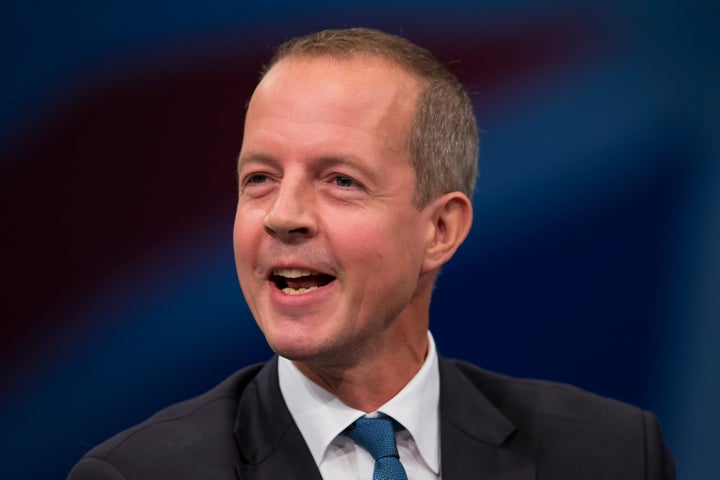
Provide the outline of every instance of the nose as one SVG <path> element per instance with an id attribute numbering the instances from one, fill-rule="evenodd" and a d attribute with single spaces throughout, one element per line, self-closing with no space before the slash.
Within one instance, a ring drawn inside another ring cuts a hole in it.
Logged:
<path id="1" fill-rule="evenodd" d="M 313 194 L 311 185 L 307 185 L 301 180 L 285 178 L 281 182 L 276 194 L 275 200 L 264 219 L 264 227 L 267 233 L 285 242 L 293 242 L 313 236 L 316 232 L 317 224 L 315 219 Z"/>

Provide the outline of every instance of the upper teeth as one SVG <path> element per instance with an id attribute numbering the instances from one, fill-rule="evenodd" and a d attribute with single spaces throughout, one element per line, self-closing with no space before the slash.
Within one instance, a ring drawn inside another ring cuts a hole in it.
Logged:
<path id="1" fill-rule="evenodd" d="M 297 278 L 319 274 L 316 272 L 304 269 L 299 269 L 281 268 L 273 270 L 273 275 L 278 276 L 289 278 Z"/>

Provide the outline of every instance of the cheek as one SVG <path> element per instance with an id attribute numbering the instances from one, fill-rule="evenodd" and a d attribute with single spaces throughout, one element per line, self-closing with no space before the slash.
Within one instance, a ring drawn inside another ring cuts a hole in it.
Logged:
<path id="1" fill-rule="evenodd" d="M 340 230 L 336 229 L 335 235 L 328 236 L 337 240 L 334 244 L 334 248 L 339 256 L 347 261 L 353 262 L 353 266 L 361 271 L 367 271 L 379 275 L 393 270 L 406 268 L 414 262 L 418 244 L 413 226 L 408 224 L 400 219 L 389 221 L 385 219 L 379 221 L 375 218 L 367 219 L 360 221 L 356 218 L 353 223 Z"/>
<path id="2" fill-rule="evenodd" d="M 387 268 L 395 271 L 404 280 L 412 282 L 417 279 L 413 275 L 419 271 L 424 257 L 424 239 L 421 230 L 422 225 L 416 211 L 410 211 L 396 215 L 396 220 L 386 225 L 382 232 L 376 232 L 384 255 L 383 259 L 387 264 Z"/>
<path id="3" fill-rule="evenodd" d="M 263 215 L 261 211 L 242 209 L 240 207 L 236 213 L 233 231 L 233 243 L 235 259 L 239 273 L 243 267 L 249 268 L 248 262 L 252 261 L 253 254 L 258 250 L 259 237 L 263 231 Z"/>

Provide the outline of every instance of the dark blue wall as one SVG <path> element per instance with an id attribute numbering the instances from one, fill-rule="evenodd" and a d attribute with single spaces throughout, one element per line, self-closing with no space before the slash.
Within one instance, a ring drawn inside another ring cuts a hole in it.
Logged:
<path id="1" fill-rule="evenodd" d="M 366 25 L 405 35 L 432 50 L 459 75 L 470 90 L 483 134 L 472 236 L 442 273 L 432 305 L 431 326 L 441 352 L 508 374 L 561 380 L 656 411 L 684 479 L 716 478 L 714 433 L 720 429 L 720 297 L 720 93 L 720 11 L 715 2 L 631 2 L 617 3 L 510 1 L 464 2 L 364 2 L 277 2 L 249 7 L 235 1 L 173 2 L 100 2 L 30 2 L 2 7 L 0 65 L 0 196 L 5 222 L 2 249 L 6 254 L 0 357 L 2 478 L 62 478 L 86 449 L 168 404 L 205 390 L 242 365 L 267 358 L 269 352 L 242 300 L 233 267 L 231 237 L 235 195 L 234 162 L 240 146 L 244 105 L 272 46 L 293 35 L 327 27 Z"/>

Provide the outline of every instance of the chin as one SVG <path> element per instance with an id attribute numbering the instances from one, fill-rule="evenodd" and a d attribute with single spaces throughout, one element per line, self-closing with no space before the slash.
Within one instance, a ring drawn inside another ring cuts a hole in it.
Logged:
<path id="1" fill-rule="evenodd" d="M 266 334 L 266 339 L 273 352 L 290 360 L 306 362 L 317 358 L 323 354 L 323 349 L 318 345 L 316 341 L 310 341 L 294 338 L 287 338 L 287 336 L 272 338 Z"/>
<path id="2" fill-rule="evenodd" d="M 333 344 L 332 321 L 328 321 L 325 316 L 318 320 L 317 316 L 311 317 L 288 318 L 283 316 L 265 315 L 257 323 L 263 333 L 268 344 L 275 353 L 291 360 L 305 361 L 324 355 L 328 350 L 332 350 Z"/>

